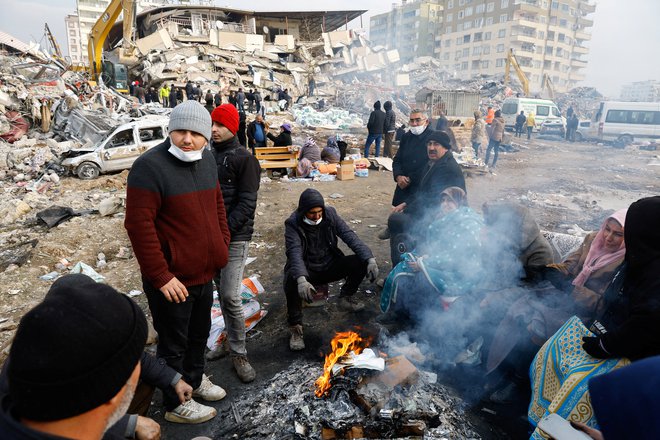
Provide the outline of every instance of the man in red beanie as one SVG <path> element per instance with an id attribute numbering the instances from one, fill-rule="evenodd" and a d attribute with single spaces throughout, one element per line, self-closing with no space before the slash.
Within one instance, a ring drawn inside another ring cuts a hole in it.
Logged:
<path id="1" fill-rule="evenodd" d="M 253 381 L 256 373 L 248 361 L 245 340 L 245 321 L 243 313 L 241 294 L 241 283 L 243 272 L 254 227 L 254 221 L 261 170 L 258 160 L 239 143 L 236 133 L 239 127 L 239 115 L 236 107 L 230 104 L 224 104 L 215 108 L 211 115 L 212 123 L 212 152 L 216 161 L 219 181 L 223 195 L 231 238 L 229 249 L 229 259 L 227 265 L 216 273 L 214 278 L 226 327 L 229 351 L 223 346 L 219 347 L 207 354 L 207 359 L 215 359 L 230 352 L 233 365 L 238 377 L 245 383 Z"/>

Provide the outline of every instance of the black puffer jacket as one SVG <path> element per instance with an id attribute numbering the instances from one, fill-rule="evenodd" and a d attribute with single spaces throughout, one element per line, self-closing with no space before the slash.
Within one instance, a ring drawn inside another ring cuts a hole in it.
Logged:
<path id="1" fill-rule="evenodd" d="M 386 115 L 382 110 L 378 109 L 371 112 L 368 122 L 367 127 L 370 135 L 374 135 L 383 134 L 385 125 Z"/>
<path id="2" fill-rule="evenodd" d="M 256 158 L 249 153 L 247 149 L 243 147 L 235 136 L 230 140 L 219 143 L 213 143 L 212 151 L 216 161 L 219 181 L 221 188 L 227 214 L 227 222 L 231 236 L 231 241 L 247 241 L 251 240 L 254 228 L 254 218 L 260 181 L 261 168 Z"/>
<path id="3" fill-rule="evenodd" d="M 285 239 L 287 260 L 284 270 L 286 276 L 296 279 L 301 276 L 309 277 L 306 260 L 308 245 L 308 239 L 303 227 L 303 217 L 305 212 L 316 206 L 323 206 L 323 219 L 319 226 L 323 241 L 337 257 L 345 255 L 338 247 L 338 237 L 363 261 L 373 258 L 373 254 L 370 249 L 344 221 L 337 213 L 333 207 L 325 206 L 322 195 L 317 190 L 309 188 L 301 194 L 298 208 L 285 222 Z"/>

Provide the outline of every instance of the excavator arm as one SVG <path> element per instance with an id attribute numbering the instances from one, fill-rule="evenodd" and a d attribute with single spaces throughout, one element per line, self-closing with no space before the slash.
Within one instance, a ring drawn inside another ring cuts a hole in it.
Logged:
<path id="1" fill-rule="evenodd" d="M 541 89 L 543 90 L 547 88 L 549 96 L 552 101 L 555 97 L 554 86 L 551 80 L 549 75 L 546 73 L 543 77 L 542 85 Z"/>
<path id="2" fill-rule="evenodd" d="M 505 85 L 508 85 L 510 80 L 510 69 L 511 65 L 513 66 L 515 71 L 522 86 L 524 95 L 529 97 L 529 81 L 526 75 L 520 66 L 514 54 L 512 49 L 510 49 L 506 59 L 505 70 Z"/>
<path id="3" fill-rule="evenodd" d="M 102 60 L 103 46 L 108 35 L 111 29 L 121 13 L 124 13 L 123 20 L 124 24 L 123 29 L 123 50 L 127 52 L 131 50 L 132 30 L 136 4 L 134 0 L 112 0 L 91 29 L 88 41 L 88 55 L 91 72 L 93 77 L 97 80 L 102 71 Z"/>
<path id="4" fill-rule="evenodd" d="M 55 56 L 58 61 L 64 61 L 64 58 L 60 47 L 50 29 L 47 23 L 45 23 L 45 33 L 54 52 L 55 52 Z"/>

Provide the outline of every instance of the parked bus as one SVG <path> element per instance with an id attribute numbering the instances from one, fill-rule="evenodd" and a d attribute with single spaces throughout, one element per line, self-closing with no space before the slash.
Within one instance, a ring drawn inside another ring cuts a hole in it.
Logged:
<path id="1" fill-rule="evenodd" d="M 625 145 L 632 143 L 635 139 L 644 138 L 660 138 L 660 102 L 629 102 L 605 101 L 600 103 L 598 111 L 594 114 L 588 131 L 589 137 L 601 140 L 613 140 Z"/>
<path id="2" fill-rule="evenodd" d="M 505 127 L 508 129 L 514 129 L 516 116 L 523 110 L 526 116 L 533 112 L 535 116 L 535 130 L 538 130 L 546 119 L 561 119 L 563 126 L 566 122 L 562 116 L 556 104 L 551 100 L 531 98 L 524 98 L 507 98 L 503 103 L 501 111 L 505 121 Z"/>

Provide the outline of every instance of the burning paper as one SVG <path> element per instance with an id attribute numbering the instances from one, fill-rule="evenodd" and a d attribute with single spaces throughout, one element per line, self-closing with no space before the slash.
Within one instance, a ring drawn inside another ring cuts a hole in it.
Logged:
<path id="1" fill-rule="evenodd" d="M 365 348 L 361 354 L 357 354 L 353 351 L 336 363 L 331 370 L 331 375 L 335 375 L 343 369 L 346 368 L 361 368 L 379 371 L 383 371 L 385 367 L 385 360 L 382 358 L 377 356 L 375 352 L 369 348 Z"/>

